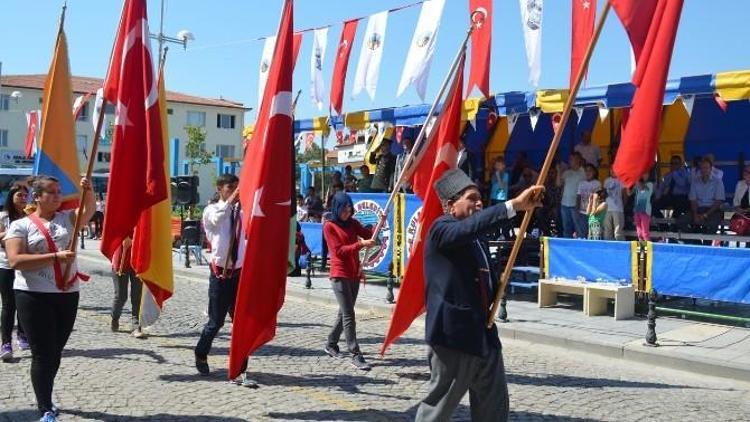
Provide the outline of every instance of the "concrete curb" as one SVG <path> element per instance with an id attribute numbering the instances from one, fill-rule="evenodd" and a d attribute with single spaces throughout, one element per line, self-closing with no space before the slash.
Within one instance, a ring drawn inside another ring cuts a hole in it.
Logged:
<path id="1" fill-rule="evenodd" d="M 513 327 L 512 322 L 498 324 L 501 339 L 513 339 L 535 344 L 540 344 L 589 353 L 610 358 L 620 359 L 699 374 L 750 382 L 750 368 L 731 364 L 708 360 L 695 356 L 688 356 L 678 353 L 670 353 L 668 347 L 651 347 L 639 345 L 625 345 L 592 341 L 577 340 L 547 332 L 543 333 Z M 296 280 L 289 278 L 287 285 L 287 297 L 313 304 L 336 307 L 337 303 L 333 295 L 316 294 L 319 289 L 307 289 Z M 395 305 L 384 303 L 373 303 L 369 301 L 358 303 L 356 307 L 360 311 L 377 317 L 390 318 Z M 208 271 L 205 278 L 198 277 L 193 271 L 175 268 L 173 273 L 177 276 L 200 282 L 207 283 Z M 100 263 L 109 263 L 103 258 L 83 255 L 83 259 Z"/>

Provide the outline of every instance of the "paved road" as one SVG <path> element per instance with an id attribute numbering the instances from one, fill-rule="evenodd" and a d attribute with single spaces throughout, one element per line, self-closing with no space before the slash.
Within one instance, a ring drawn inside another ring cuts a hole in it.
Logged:
<path id="1" fill-rule="evenodd" d="M 358 330 L 363 349 L 375 366 L 370 373 L 359 372 L 345 360 L 326 357 L 321 350 L 334 309 L 290 299 L 281 312 L 278 336 L 251 360 L 251 368 L 261 387 L 255 391 L 228 384 L 225 369 L 228 341 L 226 332 L 218 339 L 209 361 L 214 371 L 207 379 L 195 374 L 192 348 L 203 325 L 207 283 L 181 278 L 176 280 L 178 290 L 165 315 L 146 340 L 133 339 L 126 333 L 109 333 L 109 305 L 112 294 L 111 282 L 105 266 L 84 259 L 81 265 L 95 276 L 83 289 L 76 328 L 66 350 L 56 386 L 55 400 L 63 410 L 61 421 L 85 420 L 262 421 L 374 421 L 413 420 L 417 403 L 425 395 L 428 376 L 420 323 L 382 360 L 375 357 L 388 321 L 372 315 L 360 314 Z M 750 385 L 716 378 L 711 378 L 516 341 L 505 341 L 504 352 L 511 396 L 512 420 L 547 421 L 683 421 L 740 421 L 750 419 Z M 0 364 L 0 421 L 35 420 L 33 395 L 28 377 L 29 353 L 23 353 L 18 363 Z M 469 420 L 467 402 L 458 411 L 455 420 Z"/>

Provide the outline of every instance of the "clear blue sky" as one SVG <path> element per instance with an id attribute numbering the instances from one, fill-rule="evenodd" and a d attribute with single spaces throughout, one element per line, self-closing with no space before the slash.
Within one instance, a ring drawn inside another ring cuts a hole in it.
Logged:
<path id="1" fill-rule="evenodd" d="M 181 29 L 190 29 L 197 38 L 186 51 L 172 44 L 167 66 L 167 89 L 209 97 L 223 97 L 240 101 L 256 108 L 259 62 L 263 42 L 239 42 L 273 33 L 277 30 L 281 0 L 168 0 L 165 18 L 165 34 L 174 36 Z M 750 68 L 750 0 L 686 0 L 670 72 L 672 77 Z M 0 6 L 0 56 L 4 74 L 46 73 L 50 59 L 61 1 L 3 0 Z M 122 2 L 114 0 L 69 0 L 66 24 L 72 70 L 75 75 L 101 77 L 105 74 Z M 364 91 L 356 100 L 351 100 L 351 86 L 366 21 L 361 22 L 351 59 L 344 104 L 347 111 L 421 103 L 412 87 L 398 99 L 395 94 L 419 11 L 417 7 L 390 15 L 379 84 L 375 101 L 371 102 Z M 517 0 L 496 0 L 492 53 L 491 89 L 495 92 L 530 89 Z M 332 23 L 324 65 L 326 91 L 329 87 L 334 52 L 344 19 L 367 15 L 407 3 L 414 0 L 296 0 L 295 28 L 300 29 Z M 544 14 L 542 72 L 540 88 L 558 88 L 567 86 L 569 70 L 571 0 L 546 0 Z M 629 80 L 629 51 L 626 36 L 615 14 L 611 13 L 594 56 L 588 84 L 595 85 Z M 426 99 L 433 99 L 466 28 L 468 0 L 447 0 L 440 31 Z M 298 118 L 319 115 L 309 99 L 309 67 L 312 33 L 306 33 L 294 77 L 295 89 L 304 89 L 298 109 Z M 159 0 L 149 0 L 149 15 L 152 32 L 159 29 Z M 605 0 L 598 0 L 600 11 Z M 247 120 L 256 118 L 253 111 Z"/>

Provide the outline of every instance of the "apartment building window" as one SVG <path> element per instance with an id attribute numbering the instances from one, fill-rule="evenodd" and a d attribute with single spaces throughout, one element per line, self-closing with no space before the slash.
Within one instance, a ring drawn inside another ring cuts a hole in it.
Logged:
<path id="1" fill-rule="evenodd" d="M 198 111 L 187 111 L 187 125 L 190 126 L 201 127 L 205 127 L 206 123 L 206 113 Z"/>
<path id="2" fill-rule="evenodd" d="M 86 135 L 77 135 L 76 138 L 76 143 L 78 151 L 82 152 L 83 154 L 87 154 L 88 148 L 88 136 Z"/>
<path id="3" fill-rule="evenodd" d="M 222 114 L 218 113 L 217 116 L 217 128 L 231 129 L 235 129 L 236 118 L 234 115 Z"/>
<path id="4" fill-rule="evenodd" d="M 219 144 L 221 145 L 216 145 L 215 155 L 218 157 L 226 158 L 235 157 L 235 146 L 233 145 L 223 145 Z"/>
<path id="5" fill-rule="evenodd" d="M 109 152 L 98 152 L 97 155 L 97 162 L 104 163 L 109 163 L 111 160 L 111 153 Z"/>
<path id="6" fill-rule="evenodd" d="M 174 111 L 172 108 L 167 108 L 167 114 L 169 115 L 173 115 Z"/>
<path id="7" fill-rule="evenodd" d="M 5 94 L 1 94 L 3 95 L 0 95 L 0 110 L 5 111 L 9 110 L 10 102 L 10 96 Z"/>
<path id="8" fill-rule="evenodd" d="M 114 115 L 116 110 L 115 105 L 111 103 L 106 103 L 105 108 L 105 114 L 107 114 Z"/>
<path id="9" fill-rule="evenodd" d="M 8 147 L 8 130 L 6 129 L 0 129 L 0 147 Z"/>
<path id="10" fill-rule="evenodd" d="M 77 117 L 77 121 L 81 121 L 83 122 L 88 121 L 89 117 L 89 104 L 88 102 L 84 104 L 83 105 Z"/>

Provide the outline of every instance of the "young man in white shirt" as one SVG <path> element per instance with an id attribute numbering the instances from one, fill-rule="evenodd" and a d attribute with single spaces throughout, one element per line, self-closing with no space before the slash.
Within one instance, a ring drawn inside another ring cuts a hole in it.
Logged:
<path id="1" fill-rule="evenodd" d="M 208 311 L 209 320 L 204 327 L 195 349 L 195 367 L 201 375 L 208 375 L 210 371 L 207 359 L 214 339 L 224 324 L 227 314 L 233 314 L 239 279 L 245 248 L 245 241 L 242 232 L 242 213 L 239 202 L 238 178 L 231 174 L 223 174 L 217 178 L 216 184 L 219 201 L 210 204 L 204 209 L 202 221 L 206 236 L 211 245 L 209 288 L 208 293 L 209 300 Z M 244 375 L 236 382 L 245 386 L 254 388 L 258 385 Z"/>
<path id="2" fill-rule="evenodd" d="M 577 192 L 579 183 L 585 179 L 585 173 L 582 167 L 582 159 L 579 153 L 575 152 L 570 156 L 570 168 L 564 171 L 557 170 L 557 186 L 562 188 L 561 207 L 560 206 L 563 233 L 563 237 L 568 238 L 573 238 L 573 233 L 576 229 L 577 213 Z"/>

